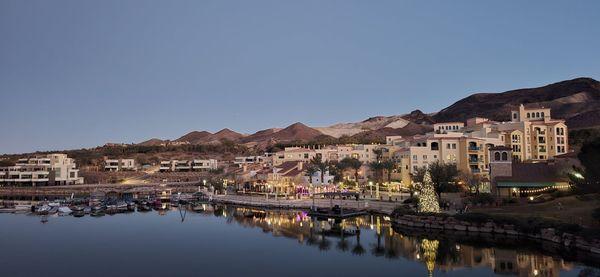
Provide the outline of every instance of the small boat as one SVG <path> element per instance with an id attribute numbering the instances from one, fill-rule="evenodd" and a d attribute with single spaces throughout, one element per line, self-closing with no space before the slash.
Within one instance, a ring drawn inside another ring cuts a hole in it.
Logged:
<path id="1" fill-rule="evenodd" d="M 51 206 L 50 211 L 49 209 L 48 214 L 54 214 L 58 213 L 58 208 L 59 210 L 58 206 Z"/>
<path id="2" fill-rule="evenodd" d="M 84 211 L 85 207 L 83 206 L 72 206 L 71 209 L 73 212 L 77 212 Z"/>
<path id="3" fill-rule="evenodd" d="M 63 206 L 59 207 L 58 208 L 58 214 L 62 216 L 70 215 L 72 212 L 72 211 L 69 207 Z"/>
<path id="4" fill-rule="evenodd" d="M 40 215 L 46 215 L 50 213 L 51 207 L 47 205 L 44 205 L 36 207 L 36 213 Z"/>
<path id="5" fill-rule="evenodd" d="M 92 211 L 90 214 L 90 216 L 95 217 L 100 217 L 105 215 L 105 212 L 103 210 L 99 210 L 97 211 Z"/>
<path id="6" fill-rule="evenodd" d="M 138 211 L 143 212 L 151 211 L 152 209 L 148 203 L 144 202 L 138 206 Z"/>
<path id="7" fill-rule="evenodd" d="M 127 203 L 123 201 L 119 201 L 118 203 L 117 201 L 116 207 L 117 211 L 122 212 L 124 212 L 128 210 L 128 205 Z"/>
<path id="8" fill-rule="evenodd" d="M 72 215 L 75 217 L 79 217 L 77 218 L 85 216 L 85 212 L 83 211 L 73 211 Z"/>
<path id="9" fill-rule="evenodd" d="M 133 202 L 127 202 L 127 207 L 128 211 L 135 211 L 136 209 L 136 204 Z"/>

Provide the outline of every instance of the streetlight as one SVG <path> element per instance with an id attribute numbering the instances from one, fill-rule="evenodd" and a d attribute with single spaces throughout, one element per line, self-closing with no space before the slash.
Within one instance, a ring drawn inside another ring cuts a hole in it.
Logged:
<path id="1" fill-rule="evenodd" d="M 373 195 L 372 189 L 373 183 L 372 181 L 369 181 L 369 188 L 371 198 Z"/>

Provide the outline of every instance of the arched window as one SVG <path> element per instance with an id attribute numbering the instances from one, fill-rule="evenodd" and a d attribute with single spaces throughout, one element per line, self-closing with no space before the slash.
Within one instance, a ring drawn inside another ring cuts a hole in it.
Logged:
<path id="1" fill-rule="evenodd" d="M 500 161 L 500 153 L 499 152 L 495 152 L 494 156 L 494 160 L 496 161 Z"/>
<path id="2" fill-rule="evenodd" d="M 536 112 L 536 118 L 539 118 L 540 116 L 539 112 Z"/>
<path id="3" fill-rule="evenodd" d="M 508 160 L 508 156 L 507 152 L 502 152 L 502 159 L 503 161 L 507 161 Z"/>
<path id="4" fill-rule="evenodd" d="M 530 118 L 530 113 L 527 113 L 527 118 Z"/>
<path id="5" fill-rule="evenodd" d="M 439 150 L 439 146 L 438 142 L 432 142 L 430 145 L 431 150 Z"/>
<path id="6" fill-rule="evenodd" d="M 541 112 L 541 116 L 543 119 L 544 116 L 544 112 Z"/>

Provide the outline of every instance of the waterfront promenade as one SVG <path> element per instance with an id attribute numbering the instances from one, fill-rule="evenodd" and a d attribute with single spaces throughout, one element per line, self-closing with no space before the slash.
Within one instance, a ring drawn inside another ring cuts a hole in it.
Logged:
<path id="1" fill-rule="evenodd" d="M 266 197 L 239 195 L 214 195 L 212 199 L 214 202 L 247 206 L 252 206 L 270 208 L 309 209 L 313 204 L 313 200 L 308 198 L 300 199 L 266 198 Z M 393 201 L 393 202 L 368 199 L 362 199 L 358 200 L 352 199 L 332 199 L 318 198 L 314 200 L 314 206 L 321 208 L 327 208 L 333 205 L 338 205 L 344 209 L 365 210 L 372 212 L 387 214 L 391 214 L 395 207 L 396 207 L 402 203 Z"/>

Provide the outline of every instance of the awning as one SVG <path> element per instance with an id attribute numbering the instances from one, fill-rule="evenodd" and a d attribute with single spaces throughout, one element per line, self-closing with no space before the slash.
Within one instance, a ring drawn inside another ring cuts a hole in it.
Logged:
<path id="1" fill-rule="evenodd" d="M 497 187 L 508 188 L 533 188 L 552 187 L 558 185 L 558 183 L 554 182 L 504 182 L 500 181 L 502 182 L 497 182 Z"/>

